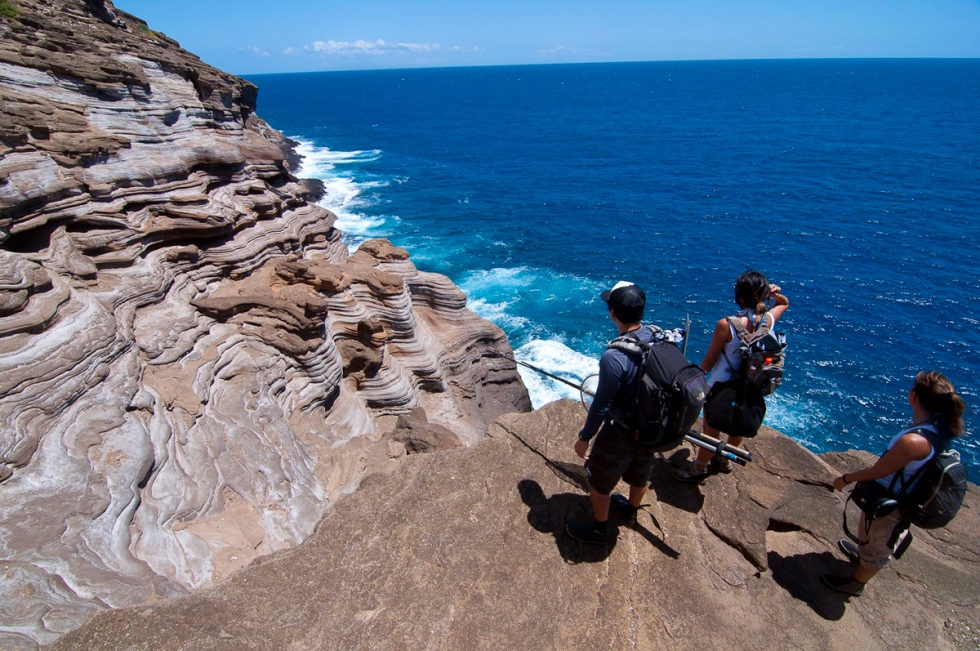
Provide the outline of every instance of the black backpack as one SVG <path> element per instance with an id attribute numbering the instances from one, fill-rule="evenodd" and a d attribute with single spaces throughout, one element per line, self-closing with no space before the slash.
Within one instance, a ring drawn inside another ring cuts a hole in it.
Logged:
<path id="1" fill-rule="evenodd" d="M 891 483 L 890 490 L 895 495 L 902 517 L 921 529 L 936 529 L 946 526 L 955 516 L 962 505 L 967 488 L 967 471 L 957 451 L 948 449 L 949 438 L 924 427 L 914 431 L 928 440 L 934 449 L 933 456 L 905 481 L 903 473 L 897 472 Z"/>
<path id="2" fill-rule="evenodd" d="M 641 357 L 640 373 L 634 406 L 626 413 L 614 413 L 614 422 L 623 422 L 635 435 L 639 443 L 656 451 L 669 450 L 679 445 L 700 414 L 708 389 L 704 371 L 686 359 L 676 345 L 676 331 L 664 331 L 654 326 L 646 326 L 653 334 L 653 342 L 643 342 L 632 332 L 611 341 L 608 346 Z"/>

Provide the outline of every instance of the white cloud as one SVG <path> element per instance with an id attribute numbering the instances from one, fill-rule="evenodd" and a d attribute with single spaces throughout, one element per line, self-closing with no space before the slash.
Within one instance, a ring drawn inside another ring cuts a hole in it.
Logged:
<path id="1" fill-rule="evenodd" d="M 252 46 L 245 49 L 251 52 L 255 55 L 261 57 L 270 57 L 273 55 L 269 51 L 255 46 Z"/>
<path id="2" fill-rule="evenodd" d="M 589 48 L 580 48 L 572 46 L 559 46 L 552 48 L 544 49 L 535 51 L 534 54 L 540 57 L 547 58 L 595 57 L 608 57 L 611 53 L 596 50 Z"/>
<path id="3" fill-rule="evenodd" d="M 317 41 L 310 45 L 305 46 L 304 50 L 327 56 L 379 56 L 409 53 L 426 53 L 441 50 L 441 45 L 437 43 L 389 43 L 381 39 L 374 41 L 359 40 L 355 41 L 339 41 L 331 39 L 326 41 Z"/>

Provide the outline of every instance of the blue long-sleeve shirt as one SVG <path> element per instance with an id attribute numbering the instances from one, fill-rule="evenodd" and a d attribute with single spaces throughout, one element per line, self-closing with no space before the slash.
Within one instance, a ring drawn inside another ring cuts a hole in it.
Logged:
<path id="1" fill-rule="evenodd" d="M 581 440 L 592 440 L 610 410 L 614 406 L 628 410 L 635 400 L 637 384 L 639 377 L 639 366 L 641 359 L 639 354 L 634 355 L 615 348 L 608 348 L 601 357 L 600 362 L 598 387 L 584 426 L 578 435 Z M 645 328 L 636 333 L 640 340 L 646 342 L 652 341 L 653 337 L 649 329 Z"/>

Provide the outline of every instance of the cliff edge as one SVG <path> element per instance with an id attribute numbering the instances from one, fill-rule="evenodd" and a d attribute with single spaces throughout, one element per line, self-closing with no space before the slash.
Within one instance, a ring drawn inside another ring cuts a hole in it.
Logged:
<path id="1" fill-rule="evenodd" d="M 413 457 L 389 475 L 373 477 L 327 512 L 314 533 L 300 547 L 260 559 L 219 588 L 153 605 L 106 613 L 55 643 L 58 650 L 141 649 L 370 649 L 374 650 L 547 649 L 575 650 L 622 649 L 682 651 L 707 649 L 882 650 L 975 650 L 980 644 L 980 523 L 975 486 L 952 526 L 935 532 L 915 531 L 915 541 L 904 557 L 881 572 L 859 598 L 848 598 L 822 586 L 820 572 L 845 573 L 850 563 L 836 550 L 843 497 L 825 486 L 839 473 L 867 461 L 865 452 L 817 456 L 768 427 L 746 444 L 757 459 L 729 475 L 714 476 L 703 486 L 676 483 L 667 473 L 667 460 L 654 464 L 649 494 L 635 530 L 619 526 L 615 542 L 604 548 L 578 544 L 564 532 L 566 521 L 591 517 L 584 472 L 571 447 L 585 414 L 578 404 L 560 400 L 530 414 L 503 415 L 491 429 L 491 436 L 474 447 Z"/>
<path id="2" fill-rule="evenodd" d="M 80 625 L 98 611 L 181 595 L 218 584 L 258 556 L 297 545 L 309 535 L 327 507 L 373 473 L 389 471 L 411 453 L 472 444 L 501 413 L 531 409 L 503 331 L 466 310 L 465 297 L 445 276 L 418 271 L 405 251 L 382 239 L 365 243 L 351 256 L 330 213 L 313 202 L 315 189 L 289 173 L 289 141 L 254 115 L 256 86 L 210 67 L 140 21 L 102 0 L 6 0 L 0 19 L 0 559 L 0 648 L 35 648 Z"/>

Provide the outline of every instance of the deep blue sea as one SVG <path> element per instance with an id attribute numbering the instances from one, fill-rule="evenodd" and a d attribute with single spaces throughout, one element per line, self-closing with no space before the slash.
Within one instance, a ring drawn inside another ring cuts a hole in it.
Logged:
<path id="1" fill-rule="evenodd" d="M 259 115 L 302 144 L 303 175 L 323 179 L 329 191 L 322 204 L 334 211 L 352 249 L 365 238 L 383 236 L 408 249 L 418 268 L 448 275 L 469 295 L 469 308 L 502 326 L 521 359 L 576 381 L 593 372 L 606 343 L 616 332 L 597 293 L 620 279 L 632 280 L 647 291 L 647 322 L 678 328 L 691 315 L 689 358 L 700 362 L 717 319 L 734 312 L 732 285 L 738 273 L 754 267 L 782 286 L 792 305 L 781 322 L 790 342 L 784 386 L 769 401 L 768 422 L 818 452 L 858 448 L 878 452 L 910 418 L 906 395 L 916 371 L 935 368 L 948 375 L 968 403 L 967 427 L 972 433 L 980 423 L 980 276 L 975 261 L 980 214 L 980 60 L 777 60 L 561 65 L 267 75 L 250 77 L 259 87 Z M 574 391 L 522 369 L 536 406 Z M 980 481 L 980 446 L 975 435 L 956 444 L 971 465 L 971 479 Z"/>

